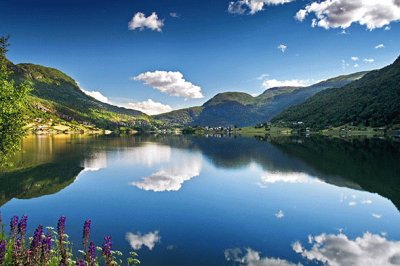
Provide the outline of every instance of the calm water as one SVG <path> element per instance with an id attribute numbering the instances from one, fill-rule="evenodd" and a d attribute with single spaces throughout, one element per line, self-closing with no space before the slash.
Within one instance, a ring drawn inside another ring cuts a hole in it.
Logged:
<path id="1" fill-rule="evenodd" d="M 400 143 L 381 140 L 339 140 L 320 138 L 281 138 L 275 139 L 198 137 L 184 136 L 91 137 L 79 136 L 38 136 L 25 139 L 22 152 L 15 160 L 16 170 L 0 174 L 0 206 L 5 221 L 13 215 L 28 214 L 31 227 L 41 224 L 55 226 L 59 216 L 67 215 L 67 232 L 79 247 L 82 225 L 85 219 L 92 218 L 93 238 L 99 246 L 105 233 L 112 235 L 115 248 L 125 253 L 135 248 L 143 265 L 319 265 L 326 263 L 333 265 L 400 265 Z"/>

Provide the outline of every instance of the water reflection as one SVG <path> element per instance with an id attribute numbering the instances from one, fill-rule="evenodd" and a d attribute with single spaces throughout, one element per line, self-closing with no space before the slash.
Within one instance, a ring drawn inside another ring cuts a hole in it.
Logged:
<path id="1" fill-rule="evenodd" d="M 99 152 L 95 153 L 88 158 L 85 158 L 83 163 L 84 171 L 94 172 L 107 168 L 107 155 L 105 151 L 101 151 L 103 152 Z"/>
<path id="2" fill-rule="evenodd" d="M 138 164 L 144 165 L 150 167 L 165 162 L 169 162 L 173 159 L 171 153 L 172 153 L 172 149 L 170 146 L 157 144 L 158 143 L 144 143 L 144 146 L 135 147 L 134 149 L 130 149 L 128 152 L 124 151 L 124 157 L 133 163 Z"/>
<path id="3" fill-rule="evenodd" d="M 334 266 L 353 265 L 353 266 L 382 265 L 388 266 L 395 265 L 400 265 L 400 241 L 391 241 L 381 235 L 373 234 L 367 232 L 353 240 L 350 239 L 342 232 L 338 234 L 322 234 L 315 236 L 308 236 L 308 248 L 298 241 L 292 243 L 292 250 L 296 253 L 300 254 L 307 262 L 307 264 L 312 263 Z M 279 258 L 262 257 L 261 253 L 250 248 L 243 249 L 238 248 L 224 250 L 225 259 L 234 264 L 250 266 L 293 265 L 303 265 L 300 263 L 296 264 Z"/>
<path id="4" fill-rule="evenodd" d="M 151 250 L 155 247 L 155 245 L 161 241 L 161 237 L 158 231 L 153 231 L 155 232 L 150 232 L 146 234 L 142 235 L 141 233 L 134 234 L 130 232 L 126 234 L 126 238 L 133 250 L 139 250 L 144 246 Z"/>
<path id="5" fill-rule="evenodd" d="M 243 249 L 237 248 L 232 249 L 226 249 L 224 253 L 226 261 L 233 263 L 234 265 L 257 266 L 300 266 L 303 264 L 297 264 L 289 262 L 289 261 L 278 258 L 262 257 L 261 253 L 250 248 Z"/>
<path id="6" fill-rule="evenodd" d="M 312 177 L 305 173 L 299 173 L 293 172 L 289 173 L 279 172 L 265 172 L 262 176 L 260 181 L 258 184 L 260 187 L 265 188 L 270 184 L 279 183 L 291 183 L 295 184 L 302 183 L 308 183 L 310 184 L 315 182 L 319 180 L 318 179 Z"/>
<path id="7" fill-rule="evenodd" d="M 174 151 L 173 160 L 169 161 L 168 166 L 163 167 L 149 176 L 143 178 L 139 181 L 131 182 L 130 184 L 146 191 L 160 192 L 167 191 L 177 191 L 181 189 L 184 182 L 191 180 L 191 179 L 200 175 L 202 164 L 202 159 L 200 154 L 196 153 L 186 153 L 178 150 Z M 151 152 L 155 152 L 156 155 L 158 151 L 153 149 Z M 171 151 L 168 153 L 171 154 Z"/>
<path id="8" fill-rule="evenodd" d="M 73 241 L 79 243 L 82 217 L 87 217 L 95 221 L 98 232 L 93 233 L 96 243 L 102 240 L 101 232 L 111 233 L 116 245 L 127 255 L 131 249 L 140 250 L 139 254 L 145 265 L 189 265 L 300 265 L 346 263 L 333 255 L 346 254 L 360 264 L 368 262 L 366 246 L 394 251 L 379 253 L 383 257 L 369 258 L 372 263 L 397 263 L 400 233 L 396 223 L 400 222 L 400 215 L 393 204 L 381 196 L 400 206 L 400 163 L 400 145 L 395 142 L 376 140 L 346 140 L 315 138 L 304 139 L 290 138 L 204 138 L 192 136 L 73 137 L 48 137 L 27 138 L 23 144 L 23 152 L 15 157 L 15 168 L 0 173 L 0 203 L 6 216 L 25 213 L 30 215 L 33 224 L 49 224 L 60 215 L 67 215 L 71 222 L 71 230 L 79 230 L 77 235 L 70 235 Z M 338 228 L 345 228 L 337 234 Z"/>
<path id="9" fill-rule="evenodd" d="M 286 138 L 270 139 L 263 143 L 259 140 L 246 138 L 210 138 L 175 136 L 119 138 L 93 138 L 82 136 L 32 136 L 24 140 L 22 146 L 23 152 L 17 154 L 14 159 L 14 169 L 0 174 L 2 180 L 11 179 L 4 177 L 11 174 L 27 181 L 26 175 L 35 179 L 35 173 L 42 172 L 65 179 L 73 179 L 83 168 L 87 171 L 94 171 L 107 168 L 109 157 L 108 150 L 116 150 L 119 161 L 151 167 L 159 165 L 158 169 L 149 175 L 131 182 L 131 185 L 144 190 L 157 192 L 166 191 L 178 191 L 186 181 L 200 175 L 203 154 L 217 167 L 230 168 L 242 168 L 255 163 L 265 170 L 257 184 L 263 188 L 276 183 L 311 183 L 323 181 L 338 186 L 342 186 L 354 189 L 376 192 L 392 200 L 396 205 L 400 207 L 400 180 L 396 177 L 400 176 L 400 166 L 397 162 L 400 158 L 399 144 L 378 140 L 357 140 L 349 141 L 321 138 L 297 139 Z M 12 184 L 5 185 L 8 181 L 0 185 L 1 190 L 16 190 Z M 75 171 L 68 171 L 69 177 L 65 177 L 64 170 L 66 163 Z M 20 191 L 22 187 L 29 187 L 22 185 L 16 185 Z M 21 194 L 15 192 L 2 194 Z"/>
<path id="10" fill-rule="evenodd" d="M 336 235 L 332 234 L 322 234 L 315 236 L 309 236 L 308 249 L 299 242 L 295 242 L 293 245 L 293 250 L 308 260 L 313 261 L 317 261 L 326 265 L 352 265 L 356 266 L 375 265 L 400 265 L 400 242 L 387 240 L 385 237 L 367 232 L 353 240 L 349 239 L 345 234 L 341 233 Z"/>

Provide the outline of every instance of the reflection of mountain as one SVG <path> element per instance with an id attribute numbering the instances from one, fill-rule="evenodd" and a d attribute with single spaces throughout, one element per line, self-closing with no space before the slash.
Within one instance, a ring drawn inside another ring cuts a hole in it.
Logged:
<path id="1" fill-rule="evenodd" d="M 50 163 L 15 171 L 13 172 L 0 174 L 0 207 L 13 198 L 28 199 L 56 193 L 73 183 L 78 174 L 84 169 L 77 164 L 62 162 L 57 163 Z"/>
<path id="2" fill-rule="evenodd" d="M 252 162 L 257 163 L 271 175 L 278 173 L 286 179 L 290 173 L 304 173 L 310 176 L 314 176 L 328 183 L 338 186 L 364 190 L 379 194 L 389 199 L 400 209 L 400 144 L 379 139 L 343 141 L 339 139 L 317 138 L 295 139 L 286 137 L 262 142 L 254 138 L 211 138 L 189 137 L 193 144 L 187 146 L 201 150 L 216 166 L 226 168 L 235 168 L 248 166 Z M 163 142 L 169 142 L 169 138 L 163 138 Z M 170 142 L 176 144 L 180 142 L 174 140 Z M 170 137 L 173 139 L 182 137 Z"/>
<path id="3" fill-rule="evenodd" d="M 56 193 L 73 183 L 76 178 L 83 169 L 82 165 L 83 159 L 87 154 L 86 150 L 88 146 L 87 143 L 91 138 L 78 137 L 74 136 L 61 135 L 59 136 L 29 136 L 23 140 L 21 152 L 17 153 L 13 161 L 14 168 L 10 168 L 3 172 L 0 172 L 0 207 L 13 198 L 28 199 Z"/>
<path id="4" fill-rule="evenodd" d="M 201 158 L 199 151 L 211 161 L 215 166 L 223 168 L 238 168 L 248 166 L 252 163 L 256 163 L 266 171 L 260 180 L 260 184 L 265 186 L 275 182 L 309 182 L 308 177 L 317 177 L 321 180 L 334 185 L 374 192 L 388 198 L 400 209 L 400 150 L 400 144 L 381 140 L 358 140 L 346 141 L 337 139 L 317 138 L 296 139 L 292 138 L 281 138 L 262 141 L 255 138 L 226 138 L 186 136 L 163 136 L 107 137 L 70 137 L 66 138 L 42 137 L 25 140 L 24 147 L 25 152 L 19 157 L 16 163 L 18 170 L 0 173 L 0 205 L 14 198 L 31 198 L 54 193 L 69 185 L 84 167 L 88 170 L 97 170 L 107 166 L 107 151 L 118 151 L 118 160 L 151 166 L 161 164 L 153 173 L 141 180 L 136 180 L 135 185 L 140 185 L 142 189 L 157 191 L 176 191 L 187 181 L 199 174 L 202 166 Z"/>
<path id="5" fill-rule="evenodd" d="M 366 139 L 362 140 L 355 140 L 347 141 L 338 139 L 316 138 L 308 138 L 300 142 L 296 142 L 285 140 L 271 142 L 287 154 L 297 157 L 302 160 L 322 174 L 322 178 L 329 183 L 335 184 L 335 177 L 339 176 L 345 179 L 358 184 L 362 189 L 379 194 L 390 199 L 400 210 L 400 145 L 389 141 L 376 139 L 370 140 Z"/>

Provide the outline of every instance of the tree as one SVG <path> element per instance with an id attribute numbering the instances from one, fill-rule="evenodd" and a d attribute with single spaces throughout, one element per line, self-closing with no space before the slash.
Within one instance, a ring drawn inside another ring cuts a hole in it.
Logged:
<path id="1" fill-rule="evenodd" d="M 31 89 L 30 83 L 23 83 L 20 85 L 16 85 L 14 81 L 11 79 L 12 71 L 9 66 L 11 65 L 6 56 L 9 45 L 9 36 L 6 37 L 0 37 L 0 167 L 3 167 L 10 155 L 18 149 L 19 143 L 25 132 L 23 128 L 25 124 L 24 114 L 26 113 L 27 97 Z"/>

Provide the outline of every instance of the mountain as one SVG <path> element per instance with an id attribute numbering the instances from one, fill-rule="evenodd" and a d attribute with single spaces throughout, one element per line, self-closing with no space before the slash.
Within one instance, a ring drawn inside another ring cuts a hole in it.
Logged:
<path id="1" fill-rule="evenodd" d="M 254 97 L 246 93 L 238 92 L 219 93 L 200 107 L 189 108 L 178 110 L 155 116 L 155 118 L 169 124 L 193 125 L 208 126 L 230 126 L 235 125 L 241 127 L 254 125 L 258 123 L 263 123 L 268 121 L 281 112 L 289 107 L 303 102 L 317 93 L 328 88 L 341 87 L 349 83 L 362 77 L 367 72 L 360 72 L 354 74 L 336 77 L 316 84 L 308 87 L 282 87 L 272 88 L 267 90 L 259 96 Z"/>
<path id="2" fill-rule="evenodd" d="M 290 123 L 302 121 L 306 126 L 318 129 L 327 128 L 331 126 L 341 126 L 347 124 L 359 125 L 376 127 L 400 124 L 400 56 L 393 64 L 379 70 L 373 71 L 367 74 L 362 78 L 341 88 L 337 88 L 329 89 L 317 94 L 302 104 L 290 108 L 273 119 L 273 122 Z"/>
<path id="3" fill-rule="evenodd" d="M 32 95 L 29 100 L 30 110 L 29 114 L 32 119 L 47 121 L 52 121 L 57 120 L 71 122 L 78 124 L 105 129 L 110 129 L 122 126 L 134 127 L 149 123 L 150 119 L 147 115 L 139 111 L 119 107 L 101 102 L 85 94 L 79 87 L 76 81 L 62 72 L 56 69 L 38 65 L 30 64 L 16 64 L 8 63 L 13 72 L 12 77 L 16 83 L 21 83 L 26 81 L 31 83 L 33 88 Z"/>

